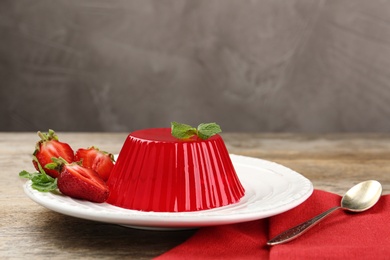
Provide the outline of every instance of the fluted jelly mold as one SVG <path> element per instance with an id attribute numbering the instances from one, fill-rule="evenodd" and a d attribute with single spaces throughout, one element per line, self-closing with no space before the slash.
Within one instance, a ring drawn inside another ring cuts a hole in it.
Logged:
<path id="1" fill-rule="evenodd" d="M 135 131 L 129 134 L 119 154 L 117 161 L 107 182 L 110 189 L 110 195 L 107 202 L 113 205 L 129 209 L 145 211 L 166 212 L 178 212 L 204 210 L 223 206 L 238 202 L 244 194 L 244 189 L 238 178 L 223 140 L 220 135 L 215 135 L 204 141 L 196 137 L 186 140 L 180 140 L 172 136 L 169 128 L 154 128 Z"/>

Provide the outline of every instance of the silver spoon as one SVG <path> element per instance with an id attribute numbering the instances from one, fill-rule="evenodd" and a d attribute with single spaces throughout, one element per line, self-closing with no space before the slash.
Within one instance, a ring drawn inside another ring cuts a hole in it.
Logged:
<path id="1" fill-rule="evenodd" d="M 281 233 L 267 242 L 268 245 L 275 245 L 284 243 L 292 240 L 299 236 L 305 232 L 318 223 L 337 209 L 341 209 L 353 212 L 361 212 L 366 210 L 370 208 L 375 205 L 381 196 L 382 192 L 382 188 L 381 184 L 377 181 L 373 180 L 362 182 L 354 186 L 346 192 L 341 201 L 341 206 L 334 207 L 309 220 L 298 225 Z"/>

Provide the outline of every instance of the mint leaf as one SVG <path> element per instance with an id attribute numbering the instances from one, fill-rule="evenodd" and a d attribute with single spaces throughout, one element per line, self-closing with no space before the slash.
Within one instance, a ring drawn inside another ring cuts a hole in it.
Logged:
<path id="1" fill-rule="evenodd" d="M 215 123 L 204 123 L 200 124 L 197 128 L 195 128 L 189 125 L 175 122 L 171 122 L 171 134 L 175 137 L 181 139 L 187 139 L 195 135 L 204 140 L 205 140 L 218 133 L 222 132 L 222 131 L 219 125 Z"/>
<path id="2" fill-rule="evenodd" d="M 48 192 L 53 191 L 57 189 L 57 179 L 53 178 L 45 173 L 46 174 L 43 174 L 38 172 L 30 173 L 24 170 L 19 173 L 20 177 L 28 179 L 32 181 L 31 187 L 41 192 Z"/>
<path id="3" fill-rule="evenodd" d="M 28 172 L 24 170 L 20 172 L 19 175 L 19 176 L 23 178 L 30 179 L 30 180 L 36 176 L 40 174 L 40 173 L 37 172 L 31 173 Z"/>
<path id="4" fill-rule="evenodd" d="M 28 179 L 32 181 L 31 187 L 41 192 L 48 192 L 57 190 L 57 179 L 50 176 L 45 173 L 45 172 L 38 161 L 37 161 L 35 157 L 34 156 L 34 160 L 38 163 L 39 172 L 36 172 L 30 173 L 24 170 L 19 173 L 20 177 Z"/>
<path id="5" fill-rule="evenodd" d="M 192 126 L 185 124 L 175 122 L 171 122 L 171 132 L 172 136 L 173 136 L 180 139 L 187 139 L 197 134 L 197 129 L 192 127 Z"/>
<path id="6" fill-rule="evenodd" d="M 222 132 L 222 131 L 219 125 L 215 123 L 203 123 L 199 125 L 197 129 L 198 131 L 198 136 L 202 139 L 204 140 L 209 138 L 214 135 L 219 133 Z"/>
<path id="7" fill-rule="evenodd" d="M 57 179 L 45 174 L 46 175 L 39 174 L 39 175 L 32 179 L 32 188 L 42 192 L 48 192 L 57 190 Z"/>

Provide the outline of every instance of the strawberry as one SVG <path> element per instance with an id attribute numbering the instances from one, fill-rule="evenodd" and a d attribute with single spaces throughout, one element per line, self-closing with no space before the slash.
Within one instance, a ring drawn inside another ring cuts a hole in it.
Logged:
<path id="1" fill-rule="evenodd" d="M 61 159 L 53 159 L 54 163 L 60 165 L 60 173 L 57 179 L 57 184 L 58 188 L 63 194 L 74 198 L 87 200 L 93 202 L 102 203 L 108 198 L 109 194 L 109 188 L 99 175 L 93 170 L 84 167 L 75 162 L 70 164 L 65 162 Z"/>
<path id="2" fill-rule="evenodd" d="M 42 166 L 44 171 L 49 175 L 54 178 L 58 177 L 58 169 L 50 169 L 46 168 L 46 164 L 52 163 L 52 158 L 57 158 L 61 157 L 65 160 L 70 163 L 74 161 L 74 152 L 68 143 L 59 142 L 58 137 L 53 130 L 49 129 L 48 133 L 42 133 L 38 130 L 38 136 L 42 139 L 36 143 L 36 148 L 33 154 L 34 158 L 33 163 L 35 168 L 39 171 L 38 162 Z"/>
<path id="3" fill-rule="evenodd" d="M 76 151 L 75 157 L 75 161 L 81 161 L 82 165 L 87 168 L 92 169 L 98 173 L 105 182 L 108 178 L 114 165 L 114 158 L 112 154 L 102 151 L 97 148 L 92 146 L 91 148 L 85 149 L 81 148 Z"/>

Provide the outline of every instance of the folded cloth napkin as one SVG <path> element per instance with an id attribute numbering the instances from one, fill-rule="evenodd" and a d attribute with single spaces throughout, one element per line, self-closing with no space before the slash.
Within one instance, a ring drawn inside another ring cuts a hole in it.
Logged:
<path id="1" fill-rule="evenodd" d="M 390 259 L 390 195 L 383 195 L 374 207 L 364 212 L 358 213 L 349 213 L 342 210 L 338 210 L 312 228 L 300 237 L 287 243 L 267 247 L 266 242 L 271 238 L 283 231 L 309 219 L 330 208 L 340 204 L 341 196 L 320 190 L 314 190 L 313 194 L 302 204 L 284 213 L 268 218 L 254 221 L 228 225 L 208 227 L 201 228 L 190 238 L 180 245 L 156 258 L 160 260 L 169 259 L 317 259 Z"/>

